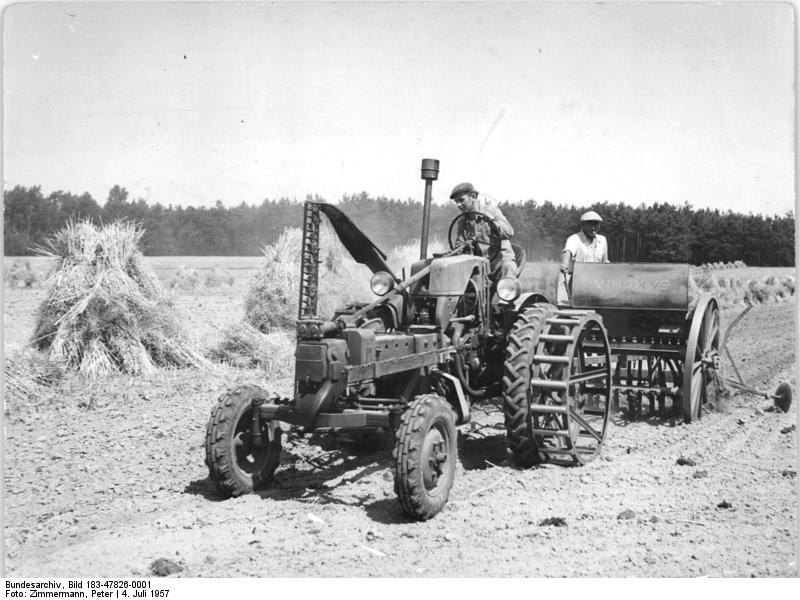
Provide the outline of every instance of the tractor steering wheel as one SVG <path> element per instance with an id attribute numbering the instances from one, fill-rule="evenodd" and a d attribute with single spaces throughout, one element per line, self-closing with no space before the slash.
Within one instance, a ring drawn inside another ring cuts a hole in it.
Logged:
<path id="1" fill-rule="evenodd" d="M 453 234 L 459 230 L 456 226 L 459 221 L 464 220 L 466 225 L 467 218 L 471 216 L 478 222 L 483 221 L 489 224 L 492 235 L 500 238 L 500 231 L 493 219 L 484 213 L 473 211 L 468 211 L 460 214 L 454 218 L 449 227 L 448 232 L 448 245 L 451 250 L 456 249 L 457 234 Z M 479 244 L 488 245 L 483 241 L 478 241 L 477 236 L 473 233 L 464 237 L 464 247 L 470 247 L 474 255 L 485 256 L 492 262 L 499 255 L 500 251 L 499 247 L 491 256 L 486 256 L 486 251 L 482 250 Z"/>

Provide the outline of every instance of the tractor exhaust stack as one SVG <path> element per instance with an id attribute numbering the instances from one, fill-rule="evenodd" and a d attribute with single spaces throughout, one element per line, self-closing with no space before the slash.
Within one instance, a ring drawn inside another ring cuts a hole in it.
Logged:
<path id="1" fill-rule="evenodd" d="M 431 198 L 432 182 L 438 179 L 439 165 L 439 160 L 435 159 L 422 159 L 421 168 L 421 178 L 425 180 L 425 191 L 422 227 L 420 246 L 420 260 L 425 259 L 427 254 L 428 237 L 430 216 Z"/>

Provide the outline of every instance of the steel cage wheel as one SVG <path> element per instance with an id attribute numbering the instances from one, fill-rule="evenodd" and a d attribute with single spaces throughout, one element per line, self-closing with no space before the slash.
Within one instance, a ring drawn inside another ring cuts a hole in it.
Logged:
<path id="1" fill-rule="evenodd" d="M 681 403 L 683 418 L 687 423 L 702 417 L 703 406 L 708 400 L 708 386 L 719 366 L 720 313 L 717 299 L 710 295 L 703 295 L 698 302 L 692 317 L 683 368 L 683 386 L 681 392 Z"/>
<path id="2" fill-rule="evenodd" d="M 575 464 L 585 464 L 598 456 L 606 434 L 611 401 L 612 368 L 609 342 L 601 317 L 593 312 L 576 310 L 558 310 L 553 317 L 546 320 L 546 327 L 540 336 L 533 362 L 529 394 L 532 432 L 540 452 L 551 461 L 569 461 Z"/>
<path id="3" fill-rule="evenodd" d="M 282 433 L 276 422 L 263 423 L 265 438 L 259 444 L 254 441 L 251 434 L 253 419 L 253 400 L 267 398 L 267 392 L 255 384 L 237 387 L 221 396 L 209 419 L 206 432 L 206 462 L 210 477 L 220 492 L 227 497 L 234 497 L 267 487 L 271 482 L 280 459 Z"/>
<path id="4" fill-rule="evenodd" d="M 396 441 L 393 454 L 394 462 L 395 490 L 404 512 L 417 520 L 427 520 L 440 512 L 446 504 L 454 481 L 457 456 L 457 441 L 456 418 L 453 409 L 444 398 L 435 394 L 425 394 L 416 397 L 402 416 L 401 422 L 396 432 Z"/>

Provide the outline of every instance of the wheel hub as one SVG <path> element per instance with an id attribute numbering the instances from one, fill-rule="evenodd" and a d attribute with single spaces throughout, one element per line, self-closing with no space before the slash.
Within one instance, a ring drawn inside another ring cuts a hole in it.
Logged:
<path id="1" fill-rule="evenodd" d="M 721 366 L 721 359 L 717 351 L 712 349 L 707 351 L 702 357 L 702 366 L 704 370 L 719 370 Z"/>
<path id="2" fill-rule="evenodd" d="M 432 448 L 432 455 L 429 459 L 429 466 L 431 470 L 432 479 L 436 482 L 443 472 L 442 465 L 447 461 L 447 454 L 444 449 L 444 441 L 441 441 L 434 444 Z"/>
<path id="3" fill-rule="evenodd" d="M 424 478 L 427 489 L 435 488 L 444 473 L 444 466 L 448 459 L 448 454 L 446 448 L 446 442 L 438 431 L 432 433 L 432 439 L 429 438 L 429 443 L 427 447 L 427 468 L 425 469 Z"/>

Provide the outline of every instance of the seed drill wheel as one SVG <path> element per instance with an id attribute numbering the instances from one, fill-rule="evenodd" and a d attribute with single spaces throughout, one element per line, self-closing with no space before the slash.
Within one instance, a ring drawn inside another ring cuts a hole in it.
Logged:
<path id="1" fill-rule="evenodd" d="M 426 520 L 440 512 L 447 502 L 454 478 L 457 458 L 457 438 L 454 411 L 445 399 L 435 394 L 424 394 L 416 397 L 402 416 L 401 422 L 396 433 L 396 443 L 393 454 L 394 460 L 395 490 L 402 507 L 408 515 L 418 520 Z"/>
<path id="2" fill-rule="evenodd" d="M 531 362 L 531 376 L 529 388 L 531 433 L 540 452 L 550 460 L 556 462 L 567 461 L 576 464 L 586 464 L 598 455 L 605 437 L 610 405 L 612 374 L 609 342 L 600 315 L 589 311 L 563 309 L 554 311 L 545 319 L 537 339 Z"/>
<path id="3" fill-rule="evenodd" d="M 268 486 L 278 465 L 281 451 L 281 431 L 274 422 L 262 424 L 263 434 L 259 440 L 252 437 L 253 419 L 253 400 L 260 401 L 267 397 L 267 391 L 255 385 L 242 385 L 224 394 L 219 398 L 217 406 L 213 409 L 207 426 L 206 439 L 206 461 L 211 479 L 225 497 L 236 497 Z"/>
<path id="4" fill-rule="evenodd" d="M 683 368 L 683 386 L 681 392 L 682 411 L 685 423 L 702 417 L 702 408 L 708 399 L 708 386 L 714 379 L 720 364 L 719 346 L 720 330 L 720 318 L 717 300 L 713 296 L 703 295 L 698 302 L 693 315 L 686 350 L 685 360 Z"/>

